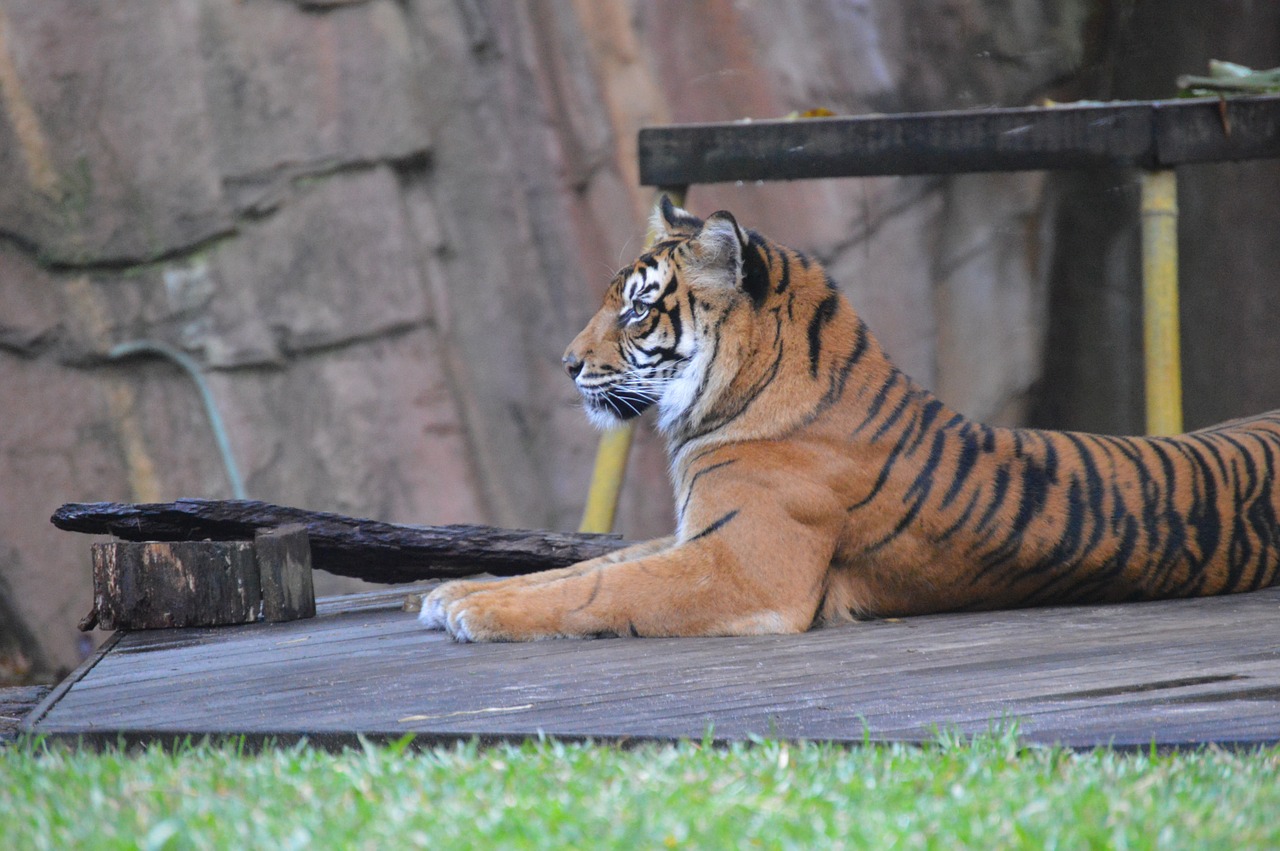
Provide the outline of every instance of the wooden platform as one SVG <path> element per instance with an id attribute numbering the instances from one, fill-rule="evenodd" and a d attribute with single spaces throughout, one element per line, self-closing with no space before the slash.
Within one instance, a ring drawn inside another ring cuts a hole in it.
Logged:
<path id="1" fill-rule="evenodd" d="M 37 685 L 31 686 L 0 687 L 0 747 L 15 738 L 20 725 L 29 713 L 36 708 L 51 691 L 48 686 Z"/>
<path id="2" fill-rule="evenodd" d="M 419 744 L 463 738 L 516 739 L 542 734 L 573 739 L 619 740 L 765 736 L 847 742 L 932 739 L 940 726 L 973 734 L 1000 720 L 1017 719 L 1027 740 L 1071 746 L 1280 742 L 1280 587 L 1251 594 L 1189 601 L 949 615 L 847 624 L 798 636 L 700 639 L 616 639 L 466 646 L 418 628 L 413 615 L 400 610 L 404 590 L 323 600 L 318 618 L 287 623 L 121 633 L 49 696 L 23 723 L 27 731 L 97 743 L 205 736 L 303 738 L 329 746 L 416 733 Z"/>

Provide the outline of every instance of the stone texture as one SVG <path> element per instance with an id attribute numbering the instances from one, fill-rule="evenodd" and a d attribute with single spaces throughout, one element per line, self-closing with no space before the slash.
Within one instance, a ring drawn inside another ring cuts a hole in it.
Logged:
<path id="1" fill-rule="evenodd" d="M 57 532 L 47 520 L 54 507 L 88 493 L 102 494 L 104 499 L 134 499 L 129 476 L 121 460 L 121 439 L 132 423 L 126 418 L 114 420 L 107 415 L 113 400 L 128 392 L 123 386 L 74 370 L 66 370 L 47 357 L 24 359 L 15 370 L 12 355 L 0 354 L 6 368 L 0 370 L 0 397 L 5 400 L 0 440 L 0 460 L 6 495 L 0 506 L 0 591 L 5 592 L 8 614 L 0 626 L 7 639 L 17 637 L 33 667 L 29 675 L 47 682 L 70 670 L 85 650 L 75 624 L 92 606 L 92 585 L 89 567 L 89 538 Z"/>
<path id="2" fill-rule="evenodd" d="M 288 355 L 374 337 L 424 323 L 428 317 L 425 292 L 414 262 L 413 240 L 402 214 L 398 183 L 390 168 L 380 166 L 313 178 L 294 190 L 292 202 L 268 217 L 245 226 L 241 238 L 223 243 L 210 252 L 209 261 L 221 283 L 218 294 L 232 303 L 226 311 L 212 303 L 213 326 L 207 330 L 194 326 L 184 344 L 203 349 L 211 366 L 234 365 L 266 345 Z M 269 341 L 248 340 L 249 352 L 237 352 L 232 341 L 242 323 L 257 321 L 273 335 Z"/>
<path id="3" fill-rule="evenodd" d="M 57 279 L 31 260 L 26 253 L 17 250 L 10 244 L 0 241 L 0 304 L 4 305 L 0 317 L 0 351 L 24 358 L 35 358 L 52 349 L 64 335 L 63 323 L 56 294 Z"/>
<path id="4" fill-rule="evenodd" d="M 200 65 L 195 62 L 197 0 L 144 0 L 123 4 L 87 4 L 69 0 L 12 0 L 0 12 L 0 73 L 4 72 L 0 136 L 0 230 L 50 261 L 69 264 L 133 261 L 157 257 L 200 244 L 232 227 L 215 166 L 212 132 L 214 121 L 203 96 Z"/>
<path id="5" fill-rule="evenodd" d="M 234 182 L 262 181 L 281 166 L 376 162 L 424 155 L 429 143 L 420 90 L 427 83 L 413 54 L 409 31 L 400 5 L 392 0 L 379 0 L 351 8 L 337 8 L 322 14 L 300 14 L 298 8 L 284 2 L 200 3 L 196 25 L 208 110 L 219 119 L 211 127 L 220 173 Z M 303 5 L 341 7 L 339 3 L 312 3 Z"/>

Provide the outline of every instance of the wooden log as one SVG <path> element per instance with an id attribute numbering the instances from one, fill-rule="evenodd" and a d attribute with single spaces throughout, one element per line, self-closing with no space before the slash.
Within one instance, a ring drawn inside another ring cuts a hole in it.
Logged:
<path id="1" fill-rule="evenodd" d="M 261 604 L 261 591 L 253 544 L 246 541 L 224 542 L 112 542 L 94 544 L 92 548 L 95 604 L 98 626 L 106 630 L 219 625 L 256 622 Z"/>
<path id="2" fill-rule="evenodd" d="M 269 622 L 278 622 L 314 617 L 316 612 L 311 563 L 309 538 L 304 525 L 290 524 L 274 530 L 260 531 L 255 535 L 254 544 L 261 585 L 263 618 Z"/>
<path id="3" fill-rule="evenodd" d="M 563 566 L 605 554 L 628 544 L 619 536 L 505 529 L 476 525 L 422 526 L 393 524 L 248 500 L 184 500 L 168 503 L 146 504 L 108 503 L 72 503 L 61 506 L 50 519 L 60 529 L 95 534 L 110 534 L 128 541 L 248 540 L 259 531 L 299 522 L 309 535 L 312 567 L 373 582 L 392 584 L 432 578 L 451 578 L 483 573 L 510 576 Z"/>

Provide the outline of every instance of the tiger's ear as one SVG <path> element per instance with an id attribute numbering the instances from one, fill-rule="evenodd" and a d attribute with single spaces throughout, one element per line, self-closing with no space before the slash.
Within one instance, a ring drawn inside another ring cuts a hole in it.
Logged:
<path id="1" fill-rule="evenodd" d="M 650 220 L 650 230 L 654 237 L 655 242 L 674 237 L 691 237 L 703 227 L 703 221 L 682 208 L 676 206 L 667 194 L 663 194 L 659 202 L 655 207 Z"/>
<path id="2" fill-rule="evenodd" d="M 742 286 L 743 262 L 743 253 L 748 244 L 748 236 L 738 224 L 732 214 L 723 210 L 712 214 L 689 244 L 692 249 L 692 257 L 700 279 L 705 284 L 738 287 Z"/>

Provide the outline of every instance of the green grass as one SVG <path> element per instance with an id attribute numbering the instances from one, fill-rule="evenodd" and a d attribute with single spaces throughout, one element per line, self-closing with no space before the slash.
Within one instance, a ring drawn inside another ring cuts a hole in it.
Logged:
<path id="1" fill-rule="evenodd" d="M 490 848 L 965 848 L 1280 848 L 1280 747 L 1239 753 L 1209 749 L 1166 755 L 1021 747 L 1014 732 L 998 732 L 969 741 L 945 735 L 929 747 L 867 746 L 849 749 L 768 742 L 719 749 L 693 743 L 633 749 L 545 742 L 485 748 L 472 745 L 424 750 L 372 746 L 336 753 L 295 746 L 248 754 L 228 745 L 97 753 L 24 741 L 0 751 L 0 848 Z"/>

